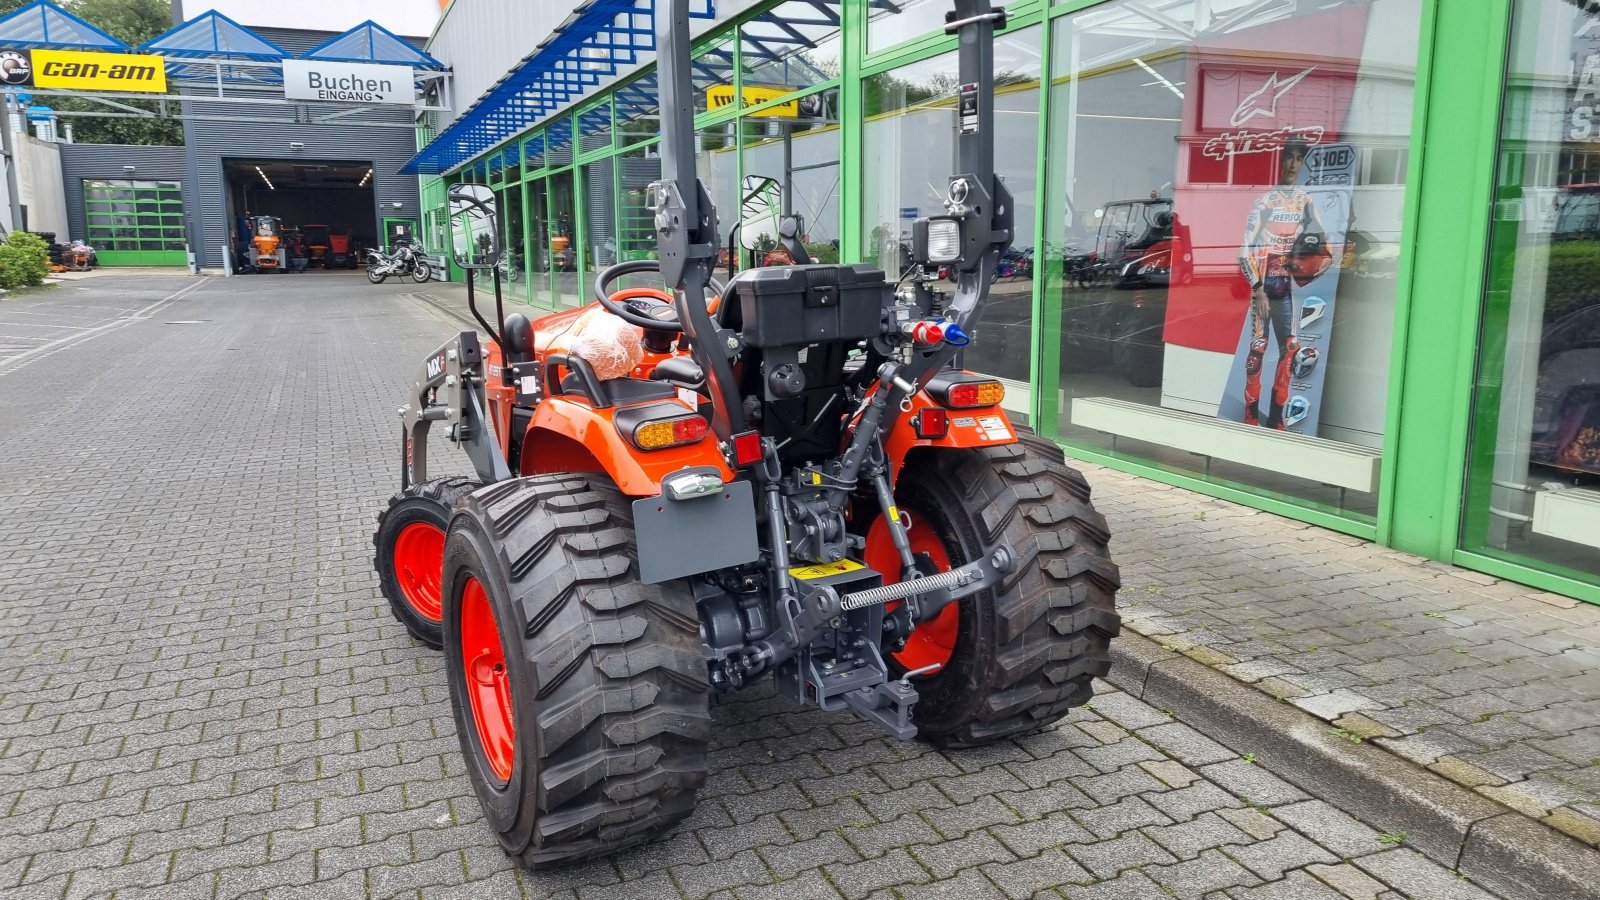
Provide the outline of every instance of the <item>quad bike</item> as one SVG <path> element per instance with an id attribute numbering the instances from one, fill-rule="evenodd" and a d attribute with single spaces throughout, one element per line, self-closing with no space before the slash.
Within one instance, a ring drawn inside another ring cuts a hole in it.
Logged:
<path id="1" fill-rule="evenodd" d="M 416 283 L 424 283 L 430 280 L 433 274 L 432 266 L 420 250 L 407 240 L 396 240 L 392 254 L 386 254 L 375 248 L 366 249 L 367 258 L 366 273 L 370 284 L 381 284 L 390 276 L 401 277 L 410 276 Z"/>
<path id="2" fill-rule="evenodd" d="M 710 277 L 720 242 L 716 212 L 695 173 L 686 0 L 658 5 L 663 177 L 649 187 L 660 260 L 625 261 L 597 274 L 593 306 L 530 320 L 502 309 L 496 200 L 487 185 L 455 184 L 449 191 L 454 256 L 468 274 L 469 306 L 488 342 L 465 330 L 424 359 L 401 411 L 401 488 L 378 518 L 375 567 L 396 617 L 422 642 L 441 647 L 465 765 L 488 822 L 508 854 L 531 868 L 607 854 L 657 838 L 690 815 L 706 776 L 713 700 L 771 675 L 781 696 L 828 710 L 852 709 L 898 738 L 968 748 L 1047 726 L 1089 699 L 1119 625 L 1106 524 L 1058 447 L 1008 422 L 1000 381 L 952 365 L 982 308 L 997 258 L 1013 238 L 1013 201 L 993 170 L 993 31 L 1005 16 L 985 0 L 955 0 L 965 123 L 944 214 L 915 222 L 913 253 L 921 269 L 950 265 L 958 274 L 954 294 L 934 294 L 921 278 L 900 294 L 869 264 L 816 264 L 748 269 L 722 285 Z M 582 317 L 640 328 L 643 348 L 615 376 L 616 360 L 562 343 Z M 807 259 L 793 222 L 774 228 L 775 182 L 748 182 L 743 233 L 780 233 L 794 258 Z M 471 460 L 474 476 L 438 477 L 429 469 L 432 426 Z M 473 280 L 494 279 L 495 322 L 479 313 Z M 622 278 L 655 278 L 657 286 L 615 287 Z"/>

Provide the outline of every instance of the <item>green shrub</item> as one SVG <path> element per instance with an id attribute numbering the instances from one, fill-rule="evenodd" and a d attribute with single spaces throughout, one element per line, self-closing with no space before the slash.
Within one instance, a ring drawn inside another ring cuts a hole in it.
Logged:
<path id="1" fill-rule="evenodd" d="M 49 246 L 39 237 L 28 232 L 14 231 L 0 245 L 0 288 L 9 289 L 42 284 L 49 269 Z"/>
<path id="2" fill-rule="evenodd" d="M 839 262 L 839 249 L 829 242 L 806 243 L 807 253 L 819 263 L 833 264 Z"/>

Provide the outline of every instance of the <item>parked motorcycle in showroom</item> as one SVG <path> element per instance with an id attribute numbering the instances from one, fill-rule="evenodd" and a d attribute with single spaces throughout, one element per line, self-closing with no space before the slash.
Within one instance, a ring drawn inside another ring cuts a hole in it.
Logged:
<path id="1" fill-rule="evenodd" d="M 416 283 L 424 283 L 432 279 L 432 266 L 419 249 L 409 242 L 400 241 L 395 244 L 393 253 L 387 255 L 375 248 L 368 248 L 367 278 L 371 284 L 382 284 L 389 276 L 402 277 L 410 276 Z"/>

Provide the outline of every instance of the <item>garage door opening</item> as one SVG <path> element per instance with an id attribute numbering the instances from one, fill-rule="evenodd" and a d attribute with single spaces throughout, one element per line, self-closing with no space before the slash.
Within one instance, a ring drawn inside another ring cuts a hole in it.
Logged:
<path id="1" fill-rule="evenodd" d="M 257 231 L 277 231 L 282 265 L 312 272 L 361 270 L 365 248 L 380 246 L 378 213 L 374 193 L 371 161 L 294 160 L 224 160 L 226 200 L 236 270 L 244 270 L 256 260 L 251 250 L 274 246 L 254 240 Z M 252 217 L 275 217 L 277 228 L 254 229 Z M 275 267 L 269 259 L 261 267 L 264 271 Z"/>

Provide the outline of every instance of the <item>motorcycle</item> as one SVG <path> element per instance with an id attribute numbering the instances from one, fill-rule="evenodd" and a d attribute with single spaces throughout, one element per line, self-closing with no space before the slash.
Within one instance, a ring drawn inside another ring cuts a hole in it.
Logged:
<path id="1" fill-rule="evenodd" d="M 430 280 L 433 274 L 431 265 L 418 249 L 408 242 L 397 242 L 393 254 L 386 254 L 375 248 L 368 248 L 367 278 L 371 284 L 381 284 L 390 276 L 404 277 L 409 275 L 416 283 L 424 283 Z"/>

